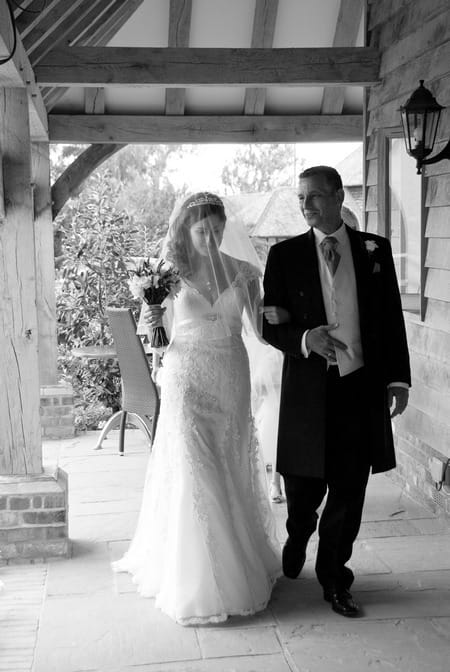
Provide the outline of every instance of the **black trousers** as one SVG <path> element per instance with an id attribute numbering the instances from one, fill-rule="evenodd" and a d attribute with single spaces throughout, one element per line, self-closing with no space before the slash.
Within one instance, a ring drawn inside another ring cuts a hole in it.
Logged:
<path id="1" fill-rule="evenodd" d="M 353 544 L 359 531 L 370 466 L 366 434 L 367 430 L 367 385 L 365 371 L 361 369 L 341 378 L 335 366 L 327 372 L 325 471 L 324 478 L 314 478 L 288 474 L 283 474 L 288 508 L 287 529 L 289 543 L 303 550 L 317 525 L 318 517 L 317 511 L 327 493 L 326 503 L 319 522 L 319 542 L 316 561 L 316 574 L 324 590 L 349 588 L 353 582 L 354 574 L 346 565 L 352 554 Z"/>

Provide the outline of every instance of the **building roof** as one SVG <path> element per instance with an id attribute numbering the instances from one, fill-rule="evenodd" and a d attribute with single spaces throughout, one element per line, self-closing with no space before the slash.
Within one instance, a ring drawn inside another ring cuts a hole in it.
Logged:
<path id="1" fill-rule="evenodd" d="M 362 143 L 358 147 L 340 162 L 336 165 L 336 169 L 341 176 L 345 188 L 346 187 L 361 186 L 363 182 L 363 148 Z"/>
<path id="2" fill-rule="evenodd" d="M 297 189 L 293 187 L 282 187 L 269 192 L 228 196 L 223 199 L 226 209 L 242 220 L 252 238 L 288 238 L 306 232 L 309 228 L 302 215 L 298 204 Z M 359 214 L 355 208 L 344 205 L 342 211 L 343 220 L 351 226 L 355 225 L 355 216 L 359 224 Z"/>

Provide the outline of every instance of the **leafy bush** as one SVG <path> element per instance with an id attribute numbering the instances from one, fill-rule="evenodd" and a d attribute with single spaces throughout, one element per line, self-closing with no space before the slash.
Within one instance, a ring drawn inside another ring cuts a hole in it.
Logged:
<path id="1" fill-rule="evenodd" d="M 143 253 L 136 249 L 137 232 L 130 217 L 126 213 L 116 210 L 117 194 L 113 180 L 98 176 L 90 179 L 89 185 L 77 200 L 68 205 L 58 223 L 64 234 L 62 245 L 62 259 L 58 271 L 56 304 L 58 325 L 59 367 L 62 375 L 73 383 L 76 402 L 76 426 L 81 429 L 94 429 L 112 413 L 120 408 L 120 379 L 117 363 L 111 360 L 92 360 L 88 362 L 72 357 L 71 349 L 83 346 L 112 344 L 112 338 L 105 313 L 107 305 L 132 307 L 136 313 L 140 305 L 131 297 L 128 287 L 127 258 Z"/>

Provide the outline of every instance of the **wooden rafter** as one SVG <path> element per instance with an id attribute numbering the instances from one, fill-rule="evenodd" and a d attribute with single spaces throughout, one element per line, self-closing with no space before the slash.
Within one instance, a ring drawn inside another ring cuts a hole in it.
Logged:
<path id="1" fill-rule="evenodd" d="M 112 5 L 108 10 L 107 16 L 96 16 L 93 20 L 91 25 L 82 33 L 78 31 L 73 35 L 68 35 L 68 40 L 70 45 L 97 46 L 104 46 L 111 38 L 126 22 L 135 11 L 142 4 L 143 0 L 115 0 Z M 59 87 L 55 89 L 50 87 L 43 90 L 43 95 L 48 112 L 65 94 L 67 89 Z"/>
<path id="2" fill-rule="evenodd" d="M 252 48 L 271 48 L 273 44 L 273 39 L 278 9 L 279 0 L 256 0 L 255 11 L 251 44 Z M 265 88 L 250 88 L 245 91 L 244 110 L 244 114 L 263 114 L 265 106 L 266 94 Z"/>
<path id="3" fill-rule="evenodd" d="M 189 43 L 192 8 L 192 0 L 170 0 L 169 30 L 168 45 L 170 48 L 183 47 L 188 47 Z M 186 93 L 184 88 L 169 89 L 166 90 L 165 112 L 167 115 L 180 114 L 184 114 Z"/>
<path id="4" fill-rule="evenodd" d="M 229 86 L 316 85 L 370 85 L 378 82 L 379 54 L 376 49 L 367 47 L 341 48 L 234 49 L 166 48 L 112 47 L 73 47 L 56 49 L 46 55 L 35 68 L 36 77 L 42 86 L 178 86 L 224 85 Z"/>
<path id="5" fill-rule="evenodd" d="M 22 87 L 27 89 L 30 124 L 30 132 L 32 140 L 48 140 L 48 134 L 47 115 L 40 91 L 36 83 L 34 73 L 19 36 L 17 36 L 17 47 L 12 59 L 0 66 L 0 87 Z M 12 44 L 9 7 L 6 0 L 0 0 L 0 58 L 5 58 L 10 52 Z"/>
<path id="6" fill-rule="evenodd" d="M 350 47 L 354 46 L 357 38 L 363 11 L 363 3 L 359 0 L 341 0 L 335 33 L 333 47 Z M 321 109 L 322 114 L 339 114 L 343 111 L 345 90 L 344 87 L 326 87 L 324 90 Z"/>
<path id="7" fill-rule="evenodd" d="M 58 25 L 53 27 L 50 20 L 38 25 L 37 29 L 31 33 L 30 38 L 33 42 L 30 46 L 26 45 L 27 50 L 30 55 L 30 59 L 34 67 L 52 50 L 60 44 L 69 42 L 69 37 L 74 31 L 81 32 L 84 26 L 83 21 L 87 15 L 92 16 L 101 10 L 102 0 L 75 0 L 72 5 L 63 7 L 61 3 L 57 6 L 60 12 L 60 19 Z M 36 43 L 36 30 L 40 30 L 42 37 Z"/>
<path id="8" fill-rule="evenodd" d="M 34 27 L 23 39 L 24 46 L 30 58 L 33 63 L 33 52 L 51 36 L 55 41 L 55 45 L 60 34 L 60 30 L 63 25 L 66 18 L 77 11 L 78 7 L 82 4 L 83 0 L 61 0 L 55 4 L 51 13 L 39 16 L 39 20 Z"/>
<path id="9" fill-rule="evenodd" d="M 21 0 L 20 5 L 19 4 L 15 6 L 13 10 L 14 16 L 16 18 L 22 14 L 27 9 L 32 9 L 32 5 L 37 4 L 35 3 L 39 0 Z M 42 1 L 39 6 L 40 7 L 42 7 Z"/>
<path id="10" fill-rule="evenodd" d="M 93 38 L 89 37 L 89 32 L 84 36 L 80 43 L 87 46 L 102 46 L 107 45 L 109 41 L 128 20 L 144 0 L 125 0 L 117 10 L 114 8 L 108 13 L 108 17 L 103 23 L 100 30 L 98 24 L 95 30 Z"/>
<path id="11" fill-rule="evenodd" d="M 68 115 L 57 114 L 49 116 L 50 141 L 68 143 L 74 142 L 85 143 L 147 143 L 270 142 L 299 142 L 356 141 L 362 138 L 363 132 L 361 115 L 293 115 L 271 116 L 258 115 L 228 116 L 195 116 L 175 115 L 171 116 L 109 115 Z"/>
<path id="12" fill-rule="evenodd" d="M 16 18 L 16 26 L 23 41 L 45 16 L 54 11 L 59 0 L 49 0 L 45 2 L 42 0 L 33 0 L 27 8 L 23 3 L 19 3 L 27 11 L 23 11 L 21 15 Z"/>

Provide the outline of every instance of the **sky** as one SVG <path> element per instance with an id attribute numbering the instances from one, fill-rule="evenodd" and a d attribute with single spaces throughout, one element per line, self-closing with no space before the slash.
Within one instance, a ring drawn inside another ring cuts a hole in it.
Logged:
<path id="1" fill-rule="evenodd" d="M 208 144 L 197 146 L 195 154 L 177 160 L 170 170 L 170 178 L 176 188 L 186 184 L 189 191 L 209 190 L 221 192 L 223 188 L 221 178 L 222 169 L 240 146 L 235 144 Z M 362 143 L 356 142 L 341 142 L 337 143 L 296 143 L 296 154 L 298 161 L 305 160 L 305 167 L 322 164 L 330 165 L 334 167 L 356 149 Z M 297 166 L 293 165 L 293 184 L 296 184 Z"/>

